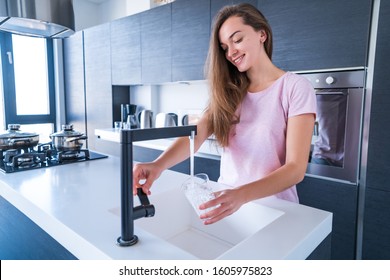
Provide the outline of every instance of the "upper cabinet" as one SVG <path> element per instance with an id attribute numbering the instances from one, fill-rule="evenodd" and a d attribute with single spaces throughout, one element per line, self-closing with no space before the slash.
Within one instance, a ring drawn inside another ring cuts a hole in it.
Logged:
<path id="1" fill-rule="evenodd" d="M 96 138 L 94 132 L 95 128 L 106 127 L 112 127 L 113 112 L 112 111 L 112 97 L 110 44 L 106 44 L 110 39 L 110 23 L 86 29 L 84 33 L 85 81 L 86 111 L 88 144 L 88 148 L 94 150 L 98 148 L 96 144 Z"/>
<path id="2" fill-rule="evenodd" d="M 372 0 L 347 0 L 343 1 L 333 0 L 311 3 L 305 0 L 284 1 L 280 0 L 249 0 L 245 1 L 233 0 L 177 0 L 172 3 L 161 6 L 111 22 L 110 34 L 112 71 L 112 85 L 123 85 L 146 84 L 205 79 L 204 68 L 207 57 L 212 21 L 217 12 L 225 5 L 247 2 L 257 6 L 268 19 L 272 28 L 274 45 L 273 60 L 275 64 L 285 70 L 292 71 L 366 66 Z"/>
<path id="3" fill-rule="evenodd" d="M 254 5 L 252 6 L 256 6 L 257 4 L 257 0 L 215 0 L 211 0 L 210 7 L 210 11 L 211 27 L 213 23 L 213 20 L 215 16 L 221 8 L 227 5 L 230 5 L 242 3 L 248 3 Z"/>
<path id="4" fill-rule="evenodd" d="M 85 98 L 84 85 L 84 48 L 83 46 L 84 42 L 83 31 L 79 31 L 69 38 L 64 39 L 63 43 L 64 49 L 64 78 L 66 94 L 65 105 L 66 122 L 69 124 L 73 124 L 74 129 L 82 132 L 86 132 Z"/>
<path id="5" fill-rule="evenodd" d="M 199 80 L 204 79 L 204 64 L 206 60 L 208 51 L 210 32 L 210 0 L 199 0 L 195 1 L 191 0 L 180 0 L 172 3 L 172 81 L 193 80 Z"/>
<path id="6" fill-rule="evenodd" d="M 368 47 L 371 9 L 372 0 L 343 0 L 314 1 L 298 0 L 291 1 L 275 0 L 258 0 L 258 7 L 268 20 L 273 31 L 274 42 L 273 61 L 277 66 L 285 70 L 306 70 L 365 66 Z"/>
<path id="7" fill-rule="evenodd" d="M 171 73 L 172 73 L 171 69 L 171 5 L 165 5 L 161 7 L 152 9 L 145 12 L 141 13 L 141 36 L 142 78 L 142 83 L 157 83 L 168 82 L 172 80 Z"/>
<path id="8" fill-rule="evenodd" d="M 116 20 L 111 23 L 111 50 L 112 72 L 112 83 L 116 85 L 142 84 L 141 75 L 141 17 L 142 13 Z"/>

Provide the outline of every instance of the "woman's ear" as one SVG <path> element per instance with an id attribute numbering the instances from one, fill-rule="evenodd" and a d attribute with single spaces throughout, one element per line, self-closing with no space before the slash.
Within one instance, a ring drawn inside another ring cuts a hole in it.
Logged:
<path id="1" fill-rule="evenodd" d="M 263 44 L 264 44 L 264 43 L 267 39 L 267 33 L 263 30 L 258 31 L 260 32 L 260 43 Z"/>

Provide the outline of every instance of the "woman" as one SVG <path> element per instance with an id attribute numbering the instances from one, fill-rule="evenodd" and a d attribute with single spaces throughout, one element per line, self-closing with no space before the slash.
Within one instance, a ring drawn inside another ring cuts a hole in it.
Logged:
<path id="1" fill-rule="evenodd" d="M 216 198 L 201 205 L 200 210 L 220 205 L 200 216 L 206 224 L 212 224 L 237 211 L 243 204 L 253 200 L 273 195 L 283 199 L 298 202 L 295 184 L 303 180 L 309 156 L 311 139 L 315 118 L 315 94 L 309 82 L 298 75 L 278 69 L 271 61 L 272 51 L 272 32 L 264 16 L 254 7 L 248 4 L 223 7 L 216 16 L 211 37 L 208 59 L 208 81 L 210 85 L 210 100 L 204 114 L 197 127 L 197 134 L 195 138 L 195 150 L 213 133 L 223 149 L 219 182 L 235 188 L 216 192 Z M 152 163 L 135 164 L 134 171 L 134 188 L 142 188 L 145 193 L 149 194 L 152 183 L 160 176 L 161 172 L 189 157 L 189 142 L 186 137 L 177 140 L 158 158 Z"/>

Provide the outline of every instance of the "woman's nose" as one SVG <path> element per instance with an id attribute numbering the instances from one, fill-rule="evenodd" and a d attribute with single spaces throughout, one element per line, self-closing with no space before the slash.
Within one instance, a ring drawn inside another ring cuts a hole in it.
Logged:
<path id="1" fill-rule="evenodd" d="M 234 48 L 229 48 L 228 51 L 228 57 L 233 58 L 234 56 L 237 52 L 238 51 Z"/>

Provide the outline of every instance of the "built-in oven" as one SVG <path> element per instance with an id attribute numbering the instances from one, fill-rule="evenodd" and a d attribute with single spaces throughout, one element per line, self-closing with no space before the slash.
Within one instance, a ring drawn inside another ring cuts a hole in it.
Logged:
<path id="1" fill-rule="evenodd" d="M 317 113 L 313 135 L 311 149 L 307 171 L 307 176 L 319 177 L 332 180 L 340 181 L 352 184 L 358 184 L 360 160 L 360 155 L 363 115 L 365 72 L 364 68 L 355 70 L 341 71 L 329 71 L 306 73 L 297 73 L 308 79 L 312 84 L 315 89 L 317 104 Z"/>

